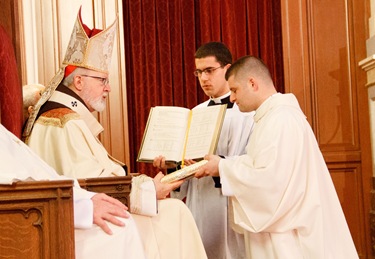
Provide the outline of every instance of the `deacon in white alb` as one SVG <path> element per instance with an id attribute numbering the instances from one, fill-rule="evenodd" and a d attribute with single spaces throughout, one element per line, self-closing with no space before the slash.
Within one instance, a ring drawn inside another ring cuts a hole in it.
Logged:
<path id="1" fill-rule="evenodd" d="M 246 56 L 236 61 L 228 70 L 226 75 L 231 91 L 231 101 L 236 102 L 241 111 L 255 111 L 255 125 L 245 154 L 233 160 L 223 159 L 217 156 L 205 156 L 210 161 L 196 172 L 196 177 L 221 175 L 223 193 L 230 197 L 233 206 L 234 223 L 244 230 L 247 258 L 291 258 L 350 259 L 359 258 L 356 250 L 331 178 L 314 134 L 294 95 L 277 93 L 268 69 L 260 59 L 250 56 Z"/>

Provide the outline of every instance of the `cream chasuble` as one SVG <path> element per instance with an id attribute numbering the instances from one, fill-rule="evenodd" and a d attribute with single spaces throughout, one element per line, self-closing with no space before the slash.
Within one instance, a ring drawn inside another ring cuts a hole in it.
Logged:
<path id="1" fill-rule="evenodd" d="M 69 107 L 70 111 L 66 108 L 62 108 L 43 113 L 36 121 L 32 131 L 27 141 L 28 145 L 59 173 L 75 178 L 81 178 L 126 175 L 122 166 L 110 159 L 106 150 L 96 137 L 103 129 L 99 123 L 82 102 L 73 96 L 60 92 L 58 87 L 49 100 Z M 207 258 L 200 236 L 192 216 L 187 207 L 179 201 L 173 199 L 156 201 L 156 194 L 152 178 L 142 175 L 133 178 L 132 184 L 130 212 L 141 215 L 132 214 L 137 225 L 145 250 L 147 258 L 193 258 Z M 168 231 L 174 229 L 175 233 Z M 170 206 L 164 206 L 165 202 Z"/>
<path id="2" fill-rule="evenodd" d="M 124 176 L 125 172 L 121 165 L 113 161 L 109 156 L 106 150 L 97 137 L 104 129 L 92 114 L 81 101 L 72 96 L 56 90 L 48 101 L 63 104 L 71 110 L 65 109 L 63 114 L 57 112 L 50 115 L 41 115 L 36 122 L 27 143 L 34 151 L 60 174 L 73 178 L 107 177 L 110 176 Z M 156 195 L 153 184 L 152 179 L 146 176 L 140 176 L 141 180 L 136 181 L 132 186 L 131 201 L 132 206 L 137 213 L 145 215 L 157 215 Z M 133 192 L 140 194 L 135 196 Z M 132 213 L 133 208 L 129 208 Z"/>

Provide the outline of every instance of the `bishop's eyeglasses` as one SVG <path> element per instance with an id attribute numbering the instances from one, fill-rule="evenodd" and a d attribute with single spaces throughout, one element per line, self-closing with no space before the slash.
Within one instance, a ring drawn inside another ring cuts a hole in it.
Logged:
<path id="1" fill-rule="evenodd" d="M 109 78 L 100 77 L 96 76 L 86 75 L 81 75 L 81 76 L 94 78 L 100 80 L 102 84 L 103 86 L 104 84 L 104 86 L 109 84 Z"/>
<path id="2" fill-rule="evenodd" d="M 224 66 L 220 66 L 215 68 L 209 67 L 202 70 L 198 69 L 194 71 L 194 74 L 196 77 L 200 77 L 202 74 L 203 73 L 207 74 L 205 75 L 208 76 L 212 75 L 214 71 L 218 69 L 223 67 Z"/>

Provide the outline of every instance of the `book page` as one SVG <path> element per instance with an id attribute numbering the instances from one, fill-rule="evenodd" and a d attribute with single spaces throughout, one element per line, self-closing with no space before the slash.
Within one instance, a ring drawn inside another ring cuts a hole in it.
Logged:
<path id="1" fill-rule="evenodd" d="M 190 110 L 186 108 L 169 106 L 156 106 L 151 109 L 141 146 L 137 161 L 152 162 L 155 157 L 162 155 L 166 158 L 167 161 L 181 161 L 182 157 L 187 124 Z"/>
<path id="2" fill-rule="evenodd" d="M 193 109 L 193 114 L 190 127 L 188 134 L 187 144 L 185 154 L 185 159 L 199 159 L 203 158 L 207 154 L 213 154 L 216 150 L 217 142 L 220 134 L 221 128 L 226 110 L 226 105 L 215 105 L 217 106 L 212 106 Z"/>

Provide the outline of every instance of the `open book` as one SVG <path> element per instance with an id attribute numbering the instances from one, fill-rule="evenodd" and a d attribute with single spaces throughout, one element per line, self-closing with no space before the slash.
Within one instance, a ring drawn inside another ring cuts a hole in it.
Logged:
<path id="1" fill-rule="evenodd" d="M 186 108 L 170 106 L 157 106 L 151 108 L 139 153 L 137 159 L 138 162 L 153 162 L 154 158 L 160 155 L 164 156 L 167 162 L 173 162 L 177 163 L 187 159 L 201 160 L 207 154 L 214 154 L 220 134 L 226 110 L 226 104 L 206 107 L 196 108 L 191 110 Z"/>

